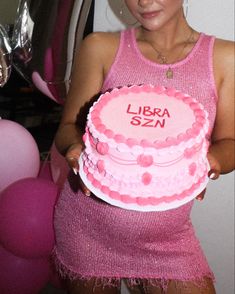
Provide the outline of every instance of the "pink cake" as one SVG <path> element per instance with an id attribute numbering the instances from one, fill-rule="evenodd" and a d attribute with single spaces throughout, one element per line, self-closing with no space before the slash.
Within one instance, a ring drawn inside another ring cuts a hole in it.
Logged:
<path id="1" fill-rule="evenodd" d="M 139 86 L 124 87 L 120 89 L 115 89 L 100 96 L 91 108 L 88 116 L 86 132 L 84 136 L 85 148 L 79 160 L 80 168 L 80 176 L 89 189 L 98 197 L 109 203 L 123 208 L 144 211 L 160 211 L 175 208 L 186 203 L 194 198 L 206 187 L 208 180 L 208 165 L 207 156 L 208 142 L 206 138 L 209 125 L 206 112 L 204 111 L 203 106 L 190 96 L 173 89 L 145 85 Z"/>

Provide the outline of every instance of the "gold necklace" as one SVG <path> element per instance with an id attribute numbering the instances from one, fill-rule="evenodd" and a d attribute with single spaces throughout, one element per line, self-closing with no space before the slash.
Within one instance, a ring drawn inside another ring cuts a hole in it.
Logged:
<path id="1" fill-rule="evenodd" d="M 192 29 L 189 36 L 184 43 L 182 49 L 175 60 L 175 61 L 179 60 L 183 53 L 186 47 L 190 42 L 192 39 L 194 32 L 194 30 Z M 161 51 L 160 51 L 150 43 L 149 43 L 153 49 L 157 52 L 157 59 L 161 61 L 159 62 L 162 64 L 167 64 L 167 57 L 164 55 L 163 55 Z M 173 72 L 172 68 L 169 66 L 165 74 L 167 78 L 168 79 L 172 79 L 174 75 Z"/>

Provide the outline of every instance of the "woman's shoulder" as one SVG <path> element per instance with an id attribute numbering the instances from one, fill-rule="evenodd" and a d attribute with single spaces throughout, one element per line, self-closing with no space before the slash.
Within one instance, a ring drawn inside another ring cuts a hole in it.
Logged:
<path id="1" fill-rule="evenodd" d="M 215 45 L 216 45 L 218 49 L 223 50 L 223 49 L 228 50 L 233 50 L 234 48 L 234 46 L 235 42 L 230 40 L 227 40 L 219 38 L 215 38 Z"/>
<path id="2" fill-rule="evenodd" d="M 89 34 L 83 41 L 82 45 L 83 49 L 82 51 L 85 52 L 87 58 L 92 57 L 93 55 L 95 62 L 97 62 L 103 66 L 103 73 L 107 73 L 113 62 L 115 58 L 116 53 L 119 47 L 120 41 L 120 32 L 96 32 Z"/>
<path id="3" fill-rule="evenodd" d="M 234 71 L 234 47 L 235 43 L 232 41 L 216 38 L 215 40 L 214 51 L 214 61 L 215 65 L 219 70 L 222 74 L 223 73 L 230 71 L 230 73 Z"/>
<path id="4" fill-rule="evenodd" d="M 81 45 L 80 50 L 81 48 L 83 52 L 84 51 L 89 55 L 94 55 L 98 58 L 105 58 L 113 54 L 116 50 L 119 44 L 120 36 L 120 32 L 93 32 L 86 36 L 82 42 Z"/>
<path id="5" fill-rule="evenodd" d="M 230 58 L 234 56 L 234 52 L 235 46 L 234 48 L 235 43 L 233 41 L 221 39 L 220 38 L 216 38 L 215 40 L 215 44 L 214 49 L 215 53 L 218 58 L 224 58 L 222 59 Z"/>
<path id="6" fill-rule="evenodd" d="M 114 42 L 119 42 L 120 36 L 120 32 L 95 32 L 91 33 L 84 38 L 83 43 L 85 43 L 91 45 L 99 46 L 110 45 Z"/>

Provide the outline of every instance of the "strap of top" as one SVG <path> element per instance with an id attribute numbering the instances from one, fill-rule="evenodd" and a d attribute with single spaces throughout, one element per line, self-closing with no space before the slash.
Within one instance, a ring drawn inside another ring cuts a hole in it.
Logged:
<path id="1" fill-rule="evenodd" d="M 217 98 L 217 92 L 216 90 L 213 72 L 213 47 L 215 38 L 201 33 L 199 38 L 192 50 L 185 58 L 173 64 L 159 64 L 148 59 L 142 54 L 138 47 L 135 36 L 135 27 L 121 32 L 119 46 L 113 63 L 105 79 L 102 90 L 105 91 L 114 87 L 119 87 L 125 85 L 148 82 L 147 83 L 161 84 L 170 87 L 177 87 L 178 85 L 177 76 L 182 78 L 182 77 L 187 71 L 191 76 L 192 81 L 195 78 L 192 72 L 199 71 L 199 76 L 209 78 L 210 84 L 214 92 L 214 94 Z M 165 79 L 165 72 L 170 66 L 175 74 L 176 79 L 170 80 Z M 155 74 L 154 80 L 151 79 L 151 73 Z"/>
<path id="2" fill-rule="evenodd" d="M 215 117 L 215 113 L 217 98 L 217 94 L 213 72 L 213 49 L 215 37 L 201 33 L 197 42 L 189 54 L 182 60 L 171 65 L 159 64 L 147 59 L 140 51 L 136 41 L 134 29 L 128 29 L 121 32 L 120 39 L 120 43 L 113 63 L 107 75 L 102 88 L 102 92 L 115 88 L 127 85 L 151 84 L 156 85 L 160 85 L 171 88 L 175 88 L 190 95 L 195 98 L 205 106 L 208 112 L 212 130 Z M 167 79 L 166 72 L 170 65 L 174 75 L 173 79 Z"/>

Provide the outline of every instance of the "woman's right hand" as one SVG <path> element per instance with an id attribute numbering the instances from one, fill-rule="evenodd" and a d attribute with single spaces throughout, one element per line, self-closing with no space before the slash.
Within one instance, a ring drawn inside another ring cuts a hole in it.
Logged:
<path id="1" fill-rule="evenodd" d="M 86 196 L 90 196 L 91 194 L 90 190 L 87 188 L 81 179 L 78 173 L 79 169 L 79 165 L 78 161 L 83 148 L 83 146 L 79 143 L 73 143 L 68 149 L 65 156 L 67 162 L 69 166 L 73 171 L 73 172 L 77 177 L 78 175 L 80 187 L 83 192 Z"/>

